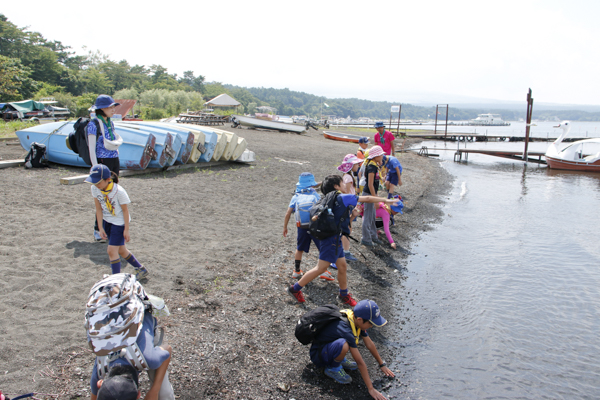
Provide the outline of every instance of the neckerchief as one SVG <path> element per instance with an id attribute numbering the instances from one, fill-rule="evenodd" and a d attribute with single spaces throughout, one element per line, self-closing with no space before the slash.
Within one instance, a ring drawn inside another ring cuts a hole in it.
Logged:
<path id="1" fill-rule="evenodd" d="M 98 118 L 108 127 L 109 137 L 110 140 L 115 140 L 115 137 L 112 130 L 112 125 L 110 119 L 111 118 L 108 118 L 108 122 L 104 119 L 102 115 L 98 115 Z"/>
<path id="2" fill-rule="evenodd" d="M 346 309 L 342 310 L 340 310 L 340 312 L 346 315 L 354 336 L 355 336 L 356 343 L 358 346 L 361 330 L 360 328 L 356 328 L 354 321 L 354 316 L 353 311 Z"/>
<path id="3" fill-rule="evenodd" d="M 114 208 L 109 199 L 108 196 L 112 190 L 115 183 L 111 180 L 110 182 L 104 190 L 101 190 L 102 195 L 103 194 L 107 209 L 114 217 L 116 215 L 115 212 Z"/>
<path id="4" fill-rule="evenodd" d="M 380 142 L 382 145 L 385 144 L 385 140 L 384 136 L 385 132 L 385 128 L 383 134 L 381 133 L 379 133 L 380 138 Z"/>

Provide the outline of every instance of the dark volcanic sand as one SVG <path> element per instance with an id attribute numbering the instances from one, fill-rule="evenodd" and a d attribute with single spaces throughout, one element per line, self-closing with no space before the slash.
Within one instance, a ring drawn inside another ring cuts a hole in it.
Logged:
<path id="1" fill-rule="evenodd" d="M 307 346 L 302 346 L 292 334 L 299 315 L 321 304 L 337 303 L 338 283 L 316 280 L 305 288 L 306 306 L 299 306 L 284 290 L 294 281 L 291 277 L 295 246 L 295 229 L 290 221 L 288 238 L 282 238 L 283 219 L 300 172 L 313 172 L 317 180 L 334 173 L 345 154 L 355 152 L 358 145 L 328 140 L 314 130 L 302 135 L 228 128 L 246 139 L 257 160 L 251 164 L 228 163 L 208 169 L 191 169 L 120 178 L 132 201 L 131 241 L 127 246 L 152 273 L 144 285 L 148 292 L 164 298 L 173 315 L 161 320 L 174 353 L 170 368 L 171 380 L 179 399 L 217 398 L 222 399 L 357 399 L 370 398 L 358 371 L 352 372 L 353 384 L 341 386 L 325 376 L 310 363 Z M 85 301 L 90 287 L 110 270 L 106 245 L 92 242 L 93 201 L 88 183 L 71 186 L 59 185 L 60 178 L 84 174 L 88 170 L 55 165 L 49 169 L 26 170 L 20 167 L 0 170 L 1 193 L 0 254 L 0 390 L 12 396 L 32 392 L 60 395 L 61 400 L 89 396 L 89 378 L 94 355 L 88 350 L 83 326 Z M 403 166 L 403 185 L 395 191 L 405 197 L 405 215 L 396 218 L 395 236 L 399 251 L 384 245 L 370 250 L 351 241 L 351 249 L 360 261 L 349 263 L 349 290 L 357 300 L 371 298 L 379 303 L 383 314 L 403 300 L 391 298 L 395 288 L 403 279 L 405 251 L 424 229 L 441 216 L 438 205 L 451 180 L 437 161 L 406 152 L 398 156 Z M 391 362 L 400 350 L 388 344 L 401 325 L 392 320 L 384 327 L 370 332 L 384 360 L 397 375 L 394 380 L 384 377 L 366 348 L 360 347 L 376 387 L 382 389 L 402 383 L 402 366 Z M 21 147 L 0 142 L 0 157 L 4 160 L 22 158 L 27 154 Z M 314 267 L 318 254 L 313 251 L 304 256 L 303 271 Z M 360 240 L 360 222 L 355 225 L 354 237 Z M 141 374 L 143 391 L 149 387 L 145 374 Z"/>

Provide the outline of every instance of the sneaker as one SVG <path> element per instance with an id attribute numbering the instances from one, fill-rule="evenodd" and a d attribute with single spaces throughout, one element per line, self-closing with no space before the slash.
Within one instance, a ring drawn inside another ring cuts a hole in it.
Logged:
<path id="1" fill-rule="evenodd" d="M 346 359 L 348 358 L 344 358 L 341 364 L 342 367 L 347 370 L 357 370 L 358 368 L 357 363 L 354 361 L 350 361 Z"/>
<path id="2" fill-rule="evenodd" d="M 361 240 L 361 244 L 367 247 L 372 247 L 374 246 L 373 242 L 369 242 L 362 239 Z"/>
<path id="3" fill-rule="evenodd" d="M 301 270 L 299 271 L 294 271 L 292 275 L 292 276 L 294 279 L 298 279 L 302 277 L 303 273 L 303 271 Z"/>
<path id="4" fill-rule="evenodd" d="M 137 269 L 135 273 L 136 279 L 137 280 L 139 281 L 145 278 L 149 275 L 149 271 L 143 266 L 141 268 Z"/>
<path id="5" fill-rule="evenodd" d="M 357 261 L 357 259 L 350 251 L 344 253 L 346 261 Z"/>
<path id="6" fill-rule="evenodd" d="M 376 244 L 381 245 L 382 243 L 382 241 L 381 240 L 376 238 L 377 239 L 372 239 L 372 242 Z"/>
<path id="7" fill-rule="evenodd" d="M 352 297 L 350 293 L 347 294 L 349 295 L 343 296 L 339 296 L 342 302 L 352 307 L 354 307 L 357 303 Z"/>
<path id="8" fill-rule="evenodd" d="M 322 279 L 329 281 L 333 281 L 335 280 L 333 276 L 327 271 L 325 272 L 319 276 Z"/>
<path id="9" fill-rule="evenodd" d="M 337 270 L 338 269 L 336 264 L 334 263 L 330 263 L 330 267 Z"/>
<path id="10" fill-rule="evenodd" d="M 304 303 L 305 301 L 305 299 L 301 291 L 295 292 L 293 291 L 293 287 L 291 286 L 286 289 L 286 292 L 293 297 L 300 303 Z"/>
<path id="11" fill-rule="evenodd" d="M 333 368 L 327 367 L 324 370 L 325 375 L 333 379 L 337 382 L 341 384 L 348 384 L 352 382 L 352 378 L 348 375 L 347 375 L 345 371 L 340 364 L 337 368 Z"/>
<path id="12" fill-rule="evenodd" d="M 94 240 L 97 242 L 106 242 L 106 239 L 103 239 L 100 234 L 99 231 L 95 230 L 94 231 Z"/>

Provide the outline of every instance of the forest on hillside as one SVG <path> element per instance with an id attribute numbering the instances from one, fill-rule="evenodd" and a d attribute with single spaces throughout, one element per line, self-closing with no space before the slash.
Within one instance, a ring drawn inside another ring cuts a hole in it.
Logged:
<path id="1" fill-rule="evenodd" d="M 205 77 L 190 69 L 181 76 L 170 73 L 163 65 L 132 65 L 126 60 L 115 61 L 98 51 L 89 51 L 84 55 L 78 55 L 67 45 L 59 41 L 46 39 L 42 34 L 18 27 L 0 13 L 0 103 L 29 99 L 38 100 L 43 97 L 54 97 L 61 106 L 69 108 L 75 116 L 84 116 L 98 94 L 111 94 L 114 98 L 139 100 L 135 112 L 147 119 L 157 119 L 179 114 L 187 110 L 201 110 L 206 101 L 222 93 L 229 94 L 243 105 L 236 112 L 254 113 L 257 106 L 268 106 L 276 108 L 279 115 L 305 115 L 316 120 L 322 116 L 334 116 L 340 118 L 354 118 L 365 117 L 384 120 L 390 118 L 390 107 L 399 103 L 372 101 L 354 98 L 344 99 L 323 97 L 287 89 L 263 88 L 248 88 L 216 82 L 206 82 Z M 448 119 L 454 121 L 473 119 L 482 113 L 492 112 L 501 115 L 504 120 L 517 120 L 525 117 L 525 105 L 522 111 L 484 109 L 463 109 L 450 106 Z M 544 120 L 558 120 L 595 121 L 600 120 L 600 114 L 581 111 L 536 111 L 534 106 L 533 118 Z M 435 107 L 425 107 L 402 104 L 402 119 L 426 120 L 435 118 Z M 438 114 L 439 119 L 446 120 L 446 111 L 443 107 Z"/>

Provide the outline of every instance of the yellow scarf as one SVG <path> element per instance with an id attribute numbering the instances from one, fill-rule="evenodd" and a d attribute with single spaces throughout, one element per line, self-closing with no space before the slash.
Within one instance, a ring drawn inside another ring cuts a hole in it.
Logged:
<path id="1" fill-rule="evenodd" d="M 104 196 L 104 198 L 108 211 L 114 216 L 116 215 L 115 212 L 114 208 L 109 199 L 108 196 L 112 190 L 115 183 L 111 180 L 104 190 L 101 190 L 101 192 Z"/>
<path id="2" fill-rule="evenodd" d="M 344 309 L 345 310 L 340 310 L 340 312 L 346 315 L 348 319 L 350 325 L 354 336 L 355 336 L 356 343 L 358 346 L 361 329 L 356 327 L 354 323 L 354 315 L 352 310 Z"/>

